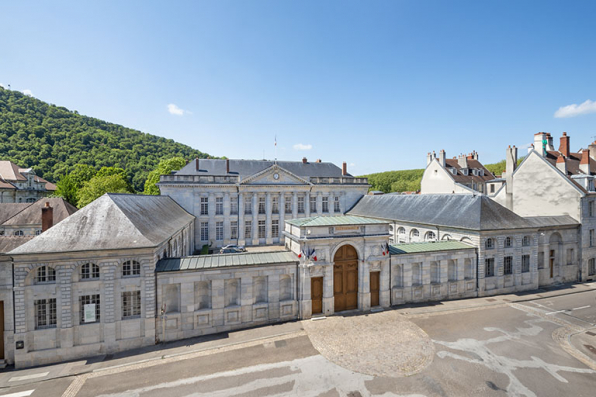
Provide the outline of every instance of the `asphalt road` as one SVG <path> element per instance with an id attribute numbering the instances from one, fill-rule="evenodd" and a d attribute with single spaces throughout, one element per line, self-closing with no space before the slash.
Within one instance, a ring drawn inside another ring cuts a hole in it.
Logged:
<path id="1" fill-rule="evenodd" d="M 245 347 L 240 345 L 229 350 L 189 359 L 180 358 L 165 364 L 157 363 L 118 368 L 85 379 L 69 377 L 32 383 L 0 390 L 0 394 L 13 397 L 40 396 L 47 397 L 62 396 L 68 387 L 81 386 L 68 396 L 88 397 L 95 396 L 123 397 L 184 396 L 260 396 L 433 396 L 595 396 L 596 372 L 564 350 L 553 338 L 553 333 L 567 323 L 586 331 L 596 328 L 596 289 L 584 292 L 514 304 L 506 304 L 471 310 L 429 313 L 420 315 L 408 315 L 409 320 L 426 332 L 434 344 L 433 361 L 418 373 L 407 377 L 378 377 L 356 373 L 335 364 L 320 354 L 305 335 L 289 336 Z M 387 335 L 387 343 L 394 343 L 400 335 Z M 367 357 L 353 357 L 364 361 Z"/>

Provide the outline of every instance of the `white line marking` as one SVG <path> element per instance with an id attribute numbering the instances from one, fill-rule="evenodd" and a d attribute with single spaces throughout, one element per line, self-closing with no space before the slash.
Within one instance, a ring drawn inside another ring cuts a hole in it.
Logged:
<path id="1" fill-rule="evenodd" d="M 10 379 L 9 378 L 9 382 L 13 382 L 26 380 L 39 378 L 47 376 L 50 373 L 48 372 L 43 372 L 45 373 L 40 373 L 22 376 L 14 377 Z"/>
<path id="2" fill-rule="evenodd" d="M 553 314 L 565 312 L 567 310 L 561 310 L 557 311 L 551 312 L 546 313 L 546 315 L 551 315 Z"/>
<path id="3" fill-rule="evenodd" d="M 1 397 L 26 397 L 31 395 L 34 391 L 35 390 L 27 390 L 29 391 L 25 391 L 9 394 L 5 395 L 1 395 Z"/>
<path id="4" fill-rule="evenodd" d="M 592 307 L 590 305 L 586 305 L 586 306 L 579 307 L 571 309 L 572 311 L 577 310 L 579 310 L 588 308 Z"/>

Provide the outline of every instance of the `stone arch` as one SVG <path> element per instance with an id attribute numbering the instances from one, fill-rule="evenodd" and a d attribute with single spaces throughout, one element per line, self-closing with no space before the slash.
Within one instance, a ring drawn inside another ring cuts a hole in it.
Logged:
<path id="1" fill-rule="evenodd" d="M 358 257 L 360 260 L 364 260 L 362 252 L 360 248 L 353 244 L 353 242 L 349 241 L 340 241 L 336 246 L 331 252 L 330 259 L 332 261 L 334 260 L 335 256 L 340 249 L 344 246 L 349 245 L 356 250 Z"/>

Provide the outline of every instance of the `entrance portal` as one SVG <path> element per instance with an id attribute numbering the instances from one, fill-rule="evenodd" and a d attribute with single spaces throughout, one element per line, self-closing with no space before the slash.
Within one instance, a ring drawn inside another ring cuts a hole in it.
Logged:
<path id="1" fill-rule="evenodd" d="M 358 308 L 358 254 L 354 247 L 350 245 L 344 245 L 336 253 L 334 257 L 334 292 L 335 312 L 354 309 Z"/>
<path id="2" fill-rule="evenodd" d="M 312 314 L 318 314 L 322 313 L 323 284 L 323 277 L 315 277 L 311 279 L 311 290 L 312 310 Z"/>

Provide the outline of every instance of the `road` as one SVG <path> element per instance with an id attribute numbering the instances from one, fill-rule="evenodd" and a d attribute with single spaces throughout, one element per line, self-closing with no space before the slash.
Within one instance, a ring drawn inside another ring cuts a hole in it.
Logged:
<path id="1" fill-rule="evenodd" d="M 404 309 L 358 316 L 335 317 L 304 324 L 305 331 L 291 332 L 284 335 L 202 352 L 112 368 L 75 377 L 69 376 L 52 380 L 35 379 L 7 382 L 9 386 L 0 390 L 0 394 L 13 397 L 36 396 L 50 397 L 193 396 L 351 396 L 507 396 L 593 396 L 596 383 L 596 354 L 587 349 L 569 350 L 555 337 L 564 331 L 582 338 L 578 344 L 596 344 L 596 337 L 588 334 L 592 330 L 596 335 L 596 289 L 583 292 L 516 303 L 500 301 L 490 306 L 459 310 L 421 312 L 414 309 Z M 410 376 L 379 375 L 395 361 L 411 366 L 415 373 Z M 332 325 L 331 329 L 356 329 L 352 332 L 339 332 L 336 338 L 319 339 L 318 331 L 330 332 L 322 324 Z M 431 348 L 428 360 L 417 360 L 415 346 L 425 346 L 425 340 Z M 35 369 L 39 375 L 51 371 L 51 367 Z M 372 341 L 377 348 L 367 350 Z M 10 375 L 18 377 L 18 371 Z"/>

